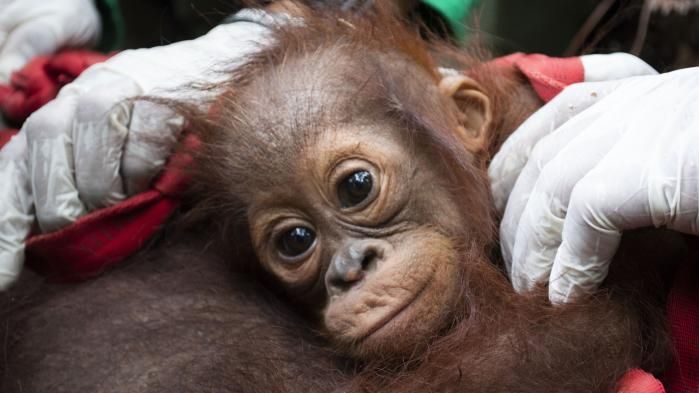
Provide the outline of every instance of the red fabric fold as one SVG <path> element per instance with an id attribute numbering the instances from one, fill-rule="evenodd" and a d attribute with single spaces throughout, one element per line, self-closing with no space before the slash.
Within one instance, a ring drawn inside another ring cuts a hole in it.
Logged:
<path id="1" fill-rule="evenodd" d="M 660 381 L 650 374 L 639 369 L 634 369 L 629 371 L 624 375 L 619 383 L 618 382 L 616 393 L 666 393 L 665 389 Z"/>
<path id="2" fill-rule="evenodd" d="M 33 236 L 27 241 L 26 248 L 27 262 L 34 270 L 51 278 L 62 280 L 79 280 L 89 278 L 98 274 L 128 257 L 137 251 L 154 235 L 176 208 L 178 204 L 177 199 L 164 197 L 161 193 L 155 190 L 149 190 L 111 207 L 94 212 L 81 218 L 71 225 L 56 232 Z"/>
<path id="3" fill-rule="evenodd" d="M 0 148 L 10 141 L 9 140 L 17 133 L 17 130 L 11 129 L 4 129 L 0 130 Z"/>
<path id="4" fill-rule="evenodd" d="M 10 85 L 0 85 L 0 111 L 8 118 L 14 121 L 23 121 L 31 114 L 56 96 L 61 87 L 77 78 L 85 69 L 94 64 L 106 60 L 109 56 L 85 50 L 69 50 L 50 56 L 41 56 L 34 59 L 21 69 L 10 76 Z"/>
<path id="5" fill-rule="evenodd" d="M 108 208 L 98 210 L 82 217 L 70 226 L 55 232 L 33 236 L 26 243 L 27 263 L 35 270 L 49 277 L 59 280 L 78 280 L 90 278 L 125 259 L 136 252 L 155 235 L 177 208 L 179 204 L 178 197 L 186 188 L 189 179 L 184 169 L 190 165 L 193 157 L 184 151 L 172 155 L 165 168 L 150 190 L 146 191 Z M 184 142 L 185 149 L 189 151 L 196 149 L 199 143 L 195 137 L 188 135 Z"/>
<path id="6" fill-rule="evenodd" d="M 545 102 L 550 101 L 566 87 L 572 84 L 584 81 L 584 68 L 582 62 L 579 57 L 559 58 L 554 58 L 539 54 L 533 54 L 516 53 L 496 59 L 492 62 L 497 66 L 509 65 L 515 67 L 526 76 L 538 96 Z"/>

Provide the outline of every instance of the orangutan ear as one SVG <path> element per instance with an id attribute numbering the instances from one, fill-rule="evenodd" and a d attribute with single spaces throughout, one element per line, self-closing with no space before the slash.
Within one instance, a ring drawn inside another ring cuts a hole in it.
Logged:
<path id="1" fill-rule="evenodd" d="M 458 134 L 468 149 L 475 152 L 481 151 L 487 148 L 488 137 L 487 133 L 490 127 L 492 118 L 491 105 L 491 101 L 477 82 L 465 75 L 459 74 L 445 75 L 439 83 L 439 88 L 440 92 L 453 100 L 459 110 L 458 116 L 459 124 L 457 131 Z"/>

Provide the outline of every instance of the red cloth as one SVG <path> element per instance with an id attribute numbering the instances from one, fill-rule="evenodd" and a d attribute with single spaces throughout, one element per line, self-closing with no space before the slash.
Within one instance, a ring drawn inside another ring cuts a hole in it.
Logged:
<path id="1" fill-rule="evenodd" d="M 89 278 L 116 264 L 136 252 L 150 239 L 154 236 L 176 209 L 179 203 L 177 196 L 186 188 L 187 177 L 182 170 L 191 164 L 192 157 L 185 153 L 178 153 L 171 157 L 165 169 L 151 189 L 130 198 L 114 206 L 96 211 L 80 218 L 74 224 L 56 232 L 31 237 L 26 244 L 27 262 L 36 270 L 45 275 L 65 280 L 76 280 Z M 193 137 L 188 135 L 184 144 L 194 150 L 199 142 Z"/>
<path id="2" fill-rule="evenodd" d="M 40 56 L 29 62 L 25 67 L 10 76 L 10 85 L 0 85 L 0 110 L 6 117 L 15 121 L 22 121 L 31 114 L 56 96 L 61 87 L 75 79 L 80 73 L 93 64 L 106 60 L 108 56 L 93 52 L 81 50 L 71 50 L 62 52 L 52 56 Z"/>
<path id="3" fill-rule="evenodd" d="M 674 344 L 676 354 L 674 363 L 664 378 L 669 393 L 694 393 L 699 392 L 699 274 L 696 263 L 699 252 L 692 252 L 682 269 L 678 273 L 674 281 L 667 303 L 667 310 L 670 329 Z M 699 250 L 699 242 L 696 238 L 689 250 Z"/>
<path id="4" fill-rule="evenodd" d="M 626 373 L 618 384 L 616 393 L 667 393 L 662 384 L 662 383 L 650 374 L 639 369 L 633 369 Z"/>
<path id="5" fill-rule="evenodd" d="M 17 130 L 11 129 L 3 129 L 1 130 L 0 131 L 0 148 L 3 146 L 16 134 Z"/>
<path id="6" fill-rule="evenodd" d="M 511 65 L 516 67 L 528 80 L 535 91 L 544 102 L 550 101 L 566 87 L 572 84 L 584 81 L 584 67 L 579 57 L 561 58 L 554 58 L 539 54 L 533 54 L 516 53 L 496 59 L 492 62 L 497 66 L 504 65 Z"/>

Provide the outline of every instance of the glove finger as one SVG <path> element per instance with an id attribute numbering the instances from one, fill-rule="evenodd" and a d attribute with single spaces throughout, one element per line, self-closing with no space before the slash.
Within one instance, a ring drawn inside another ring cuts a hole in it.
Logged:
<path id="1" fill-rule="evenodd" d="M 501 214 L 504 210 L 509 196 L 519 175 L 529 159 L 530 153 L 541 139 L 553 132 L 563 124 L 595 103 L 612 91 L 620 82 L 613 81 L 611 82 L 583 83 L 570 86 L 526 120 L 520 127 L 511 134 L 490 163 L 488 171 L 496 209 Z"/>
<path id="2" fill-rule="evenodd" d="M 115 204 L 126 198 L 121 172 L 122 153 L 128 136 L 133 104 L 128 99 L 141 93 L 141 89 L 131 79 L 96 66 L 89 70 L 85 78 L 76 81 L 91 88 L 79 97 L 73 130 L 76 184 L 81 199 L 89 211 Z"/>
<path id="3" fill-rule="evenodd" d="M 618 52 L 609 54 L 593 54 L 580 56 L 584 71 L 584 80 L 587 82 L 602 81 L 606 81 L 644 75 L 654 75 L 658 72 L 638 57 L 627 53 Z"/>
<path id="4" fill-rule="evenodd" d="M 183 118 L 170 109 L 160 104 L 141 100 L 134 103 L 129 130 L 129 135 L 124 148 L 124 155 L 122 161 L 122 173 L 128 195 L 134 195 L 147 189 L 153 179 L 163 167 L 173 148 L 176 144 L 184 123 Z"/>
<path id="5" fill-rule="evenodd" d="M 618 127 L 627 130 L 614 147 L 573 189 L 563 229 L 561 246 L 556 255 L 550 277 L 549 297 L 552 302 L 562 303 L 593 290 L 604 280 L 619 243 L 622 231 L 636 228 L 665 226 L 671 229 L 695 235 L 699 234 L 699 175 L 699 138 L 696 132 L 699 126 L 699 118 L 695 110 L 698 91 L 694 88 L 698 75 L 695 70 L 694 78 L 671 79 L 669 75 L 664 78 L 628 86 L 633 89 L 619 96 L 621 101 L 626 97 L 642 97 L 649 92 L 665 97 L 678 96 L 682 98 L 660 103 L 656 100 L 639 100 L 634 103 L 635 117 L 619 116 Z M 682 116 L 658 116 L 657 113 L 671 114 L 669 107 Z"/>
<path id="6" fill-rule="evenodd" d="M 33 203 L 27 167 L 27 143 L 25 133 L 20 133 L 0 150 L 0 184 L 4 185 L 0 190 L 0 290 L 5 290 L 13 283 L 20 274 L 24 259 L 24 242 L 30 231 L 33 221 Z"/>
<path id="7" fill-rule="evenodd" d="M 556 252 L 561 242 L 561 235 L 571 194 L 577 182 L 599 163 L 618 141 L 624 131 L 619 127 L 606 128 L 601 125 L 608 121 L 605 116 L 601 116 L 595 108 L 591 108 L 567 123 L 558 131 L 540 143 L 542 149 L 548 152 L 539 155 L 545 158 L 535 161 L 536 165 L 529 165 L 517 183 L 515 193 L 521 203 L 508 203 L 507 212 L 508 225 L 519 217 L 512 251 L 512 267 L 511 276 L 513 285 L 518 292 L 524 292 L 549 278 Z M 539 172 L 531 168 L 542 168 Z"/>
<path id="8" fill-rule="evenodd" d="M 562 241 L 555 258 L 549 279 L 549 298 L 552 303 L 557 304 L 565 303 L 578 296 L 594 291 L 607 275 L 609 265 L 621 239 L 620 216 L 613 211 L 624 202 L 617 197 L 622 194 L 612 191 L 614 186 L 608 176 L 616 180 L 621 173 L 607 173 L 602 176 L 598 173 L 590 173 L 578 183 L 571 194 L 568 212 L 563 226 Z"/>
<path id="9" fill-rule="evenodd" d="M 29 153 L 29 170 L 32 192 L 35 200 L 36 214 L 40 228 L 44 232 L 51 232 L 70 224 L 87 211 L 79 198 L 74 179 L 74 161 L 71 131 L 77 101 L 77 97 L 73 94 L 61 94 L 58 98 L 50 102 L 29 117 L 21 130 L 26 133 Z"/>
<path id="10" fill-rule="evenodd" d="M 583 133 L 587 133 L 589 129 L 589 123 L 596 120 L 603 108 L 593 106 L 583 111 L 574 118 L 552 132 L 541 138 L 529 154 L 526 162 L 510 192 L 503 214 L 500 226 L 500 241 L 501 249 L 506 266 L 512 278 L 512 271 L 513 255 L 522 216 L 535 186 L 541 175 L 543 169 L 547 167 L 550 161 L 557 157 L 561 157 L 561 168 L 565 167 L 571 163 L 575 164 L 573 160 L 568 160 L 558 154 Z M 560 179 L 556 169 L 552 165 L 548 170 L 555 172 L 550 175 L 556 179 Z M 595 147 L 575 144 L 576 147 L 585 150 L 593 150 Z M 520 290 L 526 290 L 529 286 L 523 286 Z"/>
<path id="11" fill-rule="evenodd" d="M 55 52 L 61 45 L 60 39 L 54 23 L 48 17 L 43 17 L 28 21 L 9 32 L 5 41 L 0 51 L 0 81 L 7 82 L 12 72 L 19 69 L 36 56 L 43 55 Z"/>

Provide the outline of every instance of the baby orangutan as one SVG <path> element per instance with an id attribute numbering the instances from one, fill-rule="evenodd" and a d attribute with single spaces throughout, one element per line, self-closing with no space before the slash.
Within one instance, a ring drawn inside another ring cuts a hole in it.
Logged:
<path id="1" fill-rule="evenodd" d="M 57 386 L 69 391 L 147 392 L 158 391 L 254 392 L 259 391 L 443 392 L 613 392 L 620 377 L 632 367 L 661 373 L 669 358 L 669 343 L 664 328 L 662 279 L 653 270 L 653 257 L 636 242 L 622 250 L 605 289 L 572 305 L 549 306 L 544 291 L 517 296 L 493 256 L 495 222 L 485 169 L 489 159 L 512 129 L 541 104 L 516 70 L 477 63 L 471 56 L 431 48 L 416 34 L 380 12 L 375 15 L 316 15 L 308 11 L 303 24 L 277 27 L 275 44 L 235 71 L 209 114 L 184 109 L 202 143 L 197 155 L 191 195 L 194 206 L 187 219 L 207 223 L 177 235 L 176 253 L 151 250 L 151 255 L 82 286 L 38 290 L 30 305 L 6 315 L 12 339 L 6 349 L 4 392 L 33 392 Z M 264 295 L 264 289 L 244 281 L 251 272 L 286 301 L 285 305 Z M 465 74 L 439 72 L 439 63 L 470 70 Z M 234 265 L 233 278 L 222 268 L 224 261 Z M 298 314 L 273 312 L 293 308 Z"/>

